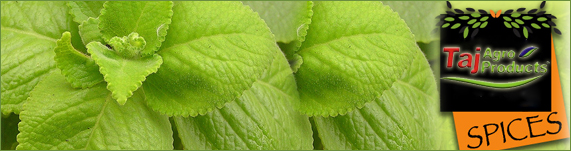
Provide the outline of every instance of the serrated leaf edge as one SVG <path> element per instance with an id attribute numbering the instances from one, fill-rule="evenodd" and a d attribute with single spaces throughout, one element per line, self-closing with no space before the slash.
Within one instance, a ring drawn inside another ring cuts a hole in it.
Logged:
<path id="1" fill-rule="evenodd" d="M 106 88 L 110 91 L 111 91 L 113 97 L 120 105 L 124 105 L 128 99 L 132 96 L 134 91 L 135 91 L 141 87 L 143 82 L 145 81 L 147 76 L 153 73 L 156 73 L 161 65 L 162 65 L 163 61 L 161 56 L 157 54 L 153 54 L 152 56 L 146 56 L 149 57 L 158 57 L 159 59 L 159 63 L 144 71 L 144 75 L 140 75 L 137 77 L 142 79 L 143 80 L 137 82 L 133 85 L 129 86 L 128 93 L 125 97 L 119 96 L 119 93 L 116 93 L 115 89 L 115 85 L 113 82 L 109 82 L 109 73 L 108 69 L 102 66 L 99 66 L 99 70 L 102 75 L 107 83 L 107 87 Z M 105 46 L 99 42 L 93 42 L 87 45 L 94 45 L 96 44 L 104 46 L 102 48 L 106 49 L 106 51 L 113 51 Z M 92 57 L 95 62 L 99 62 L 101 58 L 100 58 L 96 56 L 92 56 Z M 88 52 L 90 53 L 93 51 L 89 49 L 88 48 Z"/>
<path id="2" fill-rule="evenodd" d="M 63 33 L 62 34 L 61 38 L 56 41 L 56 46 L 53 48 L 56 55 L 54 57 L 55 64 L 57 68 L 61 71 L 61 73 L 65 78 L 68 83 L 70 83 L 73 88 L 79 88 L 83 89 L 91 87 L 103 81 L 103 80 L 89 84 L 83 83 L 78 83 L 73 81 L 70 76 L 72 74 L 70 70 L 66 70 L 62 69 L 63 67 L 58 63 L 60 59 L 57 54 L 58 54 L 58 51 L 55 50 L 60 47 L 59 43 L 61 42 L 64 35 L 69 35 L 69 36 L 71 40 L 71 33 L 68 31 L 67 31 Z M 93 59 L 89 56 L 78 51 L 77 51 L 70 42 L 70 47 L 76 51 L 71 51 L 77 55 L 82 56 L 89 60 Z"/>

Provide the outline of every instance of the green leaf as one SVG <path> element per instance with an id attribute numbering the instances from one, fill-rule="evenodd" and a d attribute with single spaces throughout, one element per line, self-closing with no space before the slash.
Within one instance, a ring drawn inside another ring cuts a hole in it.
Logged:
<path id="1" fill-rule="evenodd" d="M 486 22 L 482 23 L 483 24 L 479 27 L 481 28 L 485 28 L 487 26 L 488 22 Z"/>
<path id="2" fill-rule="evenodd" d="M 275 53 L 273 62 L 268 70 L 266 70 L 260 79 L 254 83 L 250 89 L 246 90 L 240 98 L 234 101 L 228 103 L 222 109 L 214 109 L 214 111 L 202 116 L 183 118 L 185 117 L 173 117 L 178 129 L 180 137 L 185 148 L 191 150 L 208 150 L 212 149 L 225 150 L 241 150 L 245 149 L 252 150 L 308 150 L 313 149 L 313 142 L 311 126 L 307 116 L 301 114 L 295 109 L 299 104 L 299 97 L 294 78 L 291 70 L 286 60 L 279 51 L 271 50 Z"/>
<path id="3" fill-rule="evenodd" d="M 508 28 L 512 28 L 512 27 L 508 22 L 504 21 L 504 25 Z"/>
<path id="4" fill-rule="evenodd" d="M 515 28 L 519 28 L 520 26 L 515 22 L 511 22 L 511 25 Z"/>
<path id="5" fill-rule="evenodd" d="M 438 93 L 434 77 L 426 60 L 421 52 L 409 52 L 409 57 L 414 59 L 407 63 L 415 66 L 409 66 L 399 78 L 393 83 L 391 87 L 373 101 L 368 103 L 362 108 L 344 115 L 335 117 L 314 117 L 316 126 L 320 137 L 325 148 L 335 150 L 422 150 L 440 149 L 435 142 L 442 139 L 436 131 L 440 128 L 432 118 L 439 117 L 440 113 L 437 109 L 437 99 Z"/>
<path id="6" fill-rule="evenodd" d="M 488 21 L 486 20 L 490 17 L 487 16 L 485 16 L 481 18 L 480 21 Z"/>
<path id="7" fill-rule="evenodd" d="M 54 53 L 53 49 L 56 45 L 56 40 L 60 37 L 63 32 L 70 30 L 72 23 L 71 17 L 67 17 L 68 8 L 64 2 L 58 2 L 2 1 L 1 4 L 1 46 L 0 50 L 1 62 L 1 79 L 1 112 L 6 115 L 12 112 L 19 114 L 23 104 L 28 97 L 30 92 L 42 78 L 55 68 Z"/>
<path id="8" fill-rule="evenodd" d="M 462 20 L 467 20 L 471 18 L 468 16 L 459 16 L 461 17 L 457 17 Z"/>
<path id="9" fill-rule="evenodd" d="M 453 17 L 447 17 L 443 20 L 451 22 L 455 20 L 454 19 Z"/>
<path id="10" fill-rule="evenodd" d="M 519 24 L 524 24 L 524 22 L 523 21 L 519 19 L 515 19 L 515 23 L 516 22 Z"/>
<path id="11" fill-rule="evenodd" d="M 477 19 L 472 19 L 466 23 L 470 25 L 475 23 L 476 21 L 477 23 Z"/>
<path id="12" fill-rule="evenodd" d="M 522 19 L 526 20 L 530 20 L 534 18 L 531 16 L 523 16 Z"/>
<path id="13" fill-rule="evenodd" d="M 301 65 L 303 62 L 302 58 L 297 54 L 295 54 L 295 50 L 296 52 L 299 48 L 298 43 L 296 42 L 291 42 L 293 43 L 286 44 L 282 43 L 278 43 L 278 45 L 282 51 L 286 56 L 290 65 L 290 68 L 295 72 L 293 73 L 297 72 L 297 70 Z M 299 44 L 301 44 L 300 42 Z"/>
<path id="14" fill-rule="evenodd" d="M 477 13 L 472 13 L 471 16 L 476 18 L 481 17 L 481 14 Z"/>
<path id="15" fill-rule="evenodd" d="M 472 28 L 478 28 L 479 25 L 480 27 L 481 22 L 479 22 L 475 23 L 473 26 L 472 24 Z"/>
<path id="16" fill-rule="evenodd" d="M 101 21 L 97 18 L 91 18 L 91 17 L 84 21 L 79 25 L 79 33 L 81 37 L 83 44 L 86 45 L 91 42 L 103 42 L 101 33 L 98 26 L 100 22 Z"/>
<path id="17" fill-rule="evenodd" d="M 512 20 L 510 17 L 506 16 L 505 16 L 502 18 L 506 21 L 511 22 Z"/>
<path id="18" fill-rule="evenodd" d="M 98 42 L 92 42 L 87 45 L 88 51 L 95 62 L 99 67 L 100 73 L 104 75 L 104 80 L 108 82 L 107 87 L 112 93 L 113 98 L 122 105 L 126 102 L 128 98 L 132 96 L 134 91 L 138 89 L 149 74 L 155 73 L 163 62 L 162 58 L 157 54 L 136 59 L 124 58 L 106 46 Z"/>
<path id="19" fill-rule="evenodd" d="M 542 22 L 547 20 L 548 19 L 544 17 L 540 17 L 536 20 Z"/>
<path id="20" fill-rule="evenodd" d="M 100 15 L 100 11 L 103 7 L 104 2 L 106 1 L 68 1 L 67 4 L 68 5 L 70 9 L 70 13 L 73 17 L 73 21 L 78 22 L 76 23 L 81 23 L 87 20 L 89 17 L 96 18 Z"/>
<path id="21" fill-rule="evenodd" d="M 253 10 L 259 14 L 262 19 L 266 22 L 272 32 L 275 36 L 278 45 L 283 46 L 287 45 L 287 47 L 282 47 L 282 50 L 290 62 L 301 62 L 295 53 L 296 53 L 307 35 L 307 30 L 311 22 L 313 2 L 309 1 L 244 1 L 243 4 L 250 6 Z M 291 69 L 295 69 L 295 64 Z"/>
<path id="22" fill-rule="evenodd" d="M 523 29 L 523 34 L 525 38 L 528 38 L 528 29 L 526 27 L 523 27 L 522 31 Z"/>
<path id="23" fill-rule="evenodd" d="M 75 49 L 71 44 L 71 35 L 68 31 L 62 34 L 62 38 L 57 41 L 57 45 L 54 49 L 56 55 L 54 59 L 56 62 L 57 67 L 61 70 L 61 73 L 65 76 L 67 81 L 75 88 L 85 88 L 93 86 L 103 81 L 103 76 L 99 72 L 99 67 L 94 61 L 91 57 L 85 55 Z"/>
<path id="24" fill-rule="evenodd" d="M 58 72 L 54 73 L 47 77 L 32 91 L 31 96 L 20 116 L 22 122 L 18 125 L 21 132 L 18 136 L 19 145 L 16 149 L 23 150 L 74 150 L 85 149 L 89 150 L 152 149 L 158 149 L 163 150 L 172 149 L 172 132 L 168 117 L 153 111 L 147 107 L 142 90 L 137 92 L 125 105 L 120 105 L 111 98 L 111 94 L 105 87 L 104 82 L 91 88 L 85 89 L 73 89 Z"/>
<path id="25" fill-rule="evenodd" d="M 135 59 L 142 57 L 146 57 L 141 54 L 141 50 L 145 49 L 146 43 L 146 42 L 144 38 L 139 36 L 138 33 L 132 33 L 127 36 L 121 37 L 114 37 L 110 39 L 108 43 L 113 49 L 116 53 L 125 58 L 134 59 Z"/>
<path id="26" fill-rule="evenodd" d="M 145 48 L 142 52 L 143 55 L 151 55 L 158 50 L 165 38 L 173 13 L 172 9 L 173 3 L 169 1 L 140 1 L 136 2 L 118 1 L 109 1 L 104 4 L 104 8 L 101 12 L 99 27 L 105 41 L 108 42 L 115 36 L 122 37 L 135 32 L 145 39 L 147 44 Z"/>
<path id="27" fill-rule="evenodd" d="M 311 22 L 311 17 L 313 13 L 311 9 L 313 5 L 313 3 L 309 1 L 244 1 L 243 3 L 251 8 L 260 15 L 261 18 L 265 21 L 272 32 L 275 36 L 277 42 L 289 43 L 295 40 L 303 41 L 303 39 L 299 39 L 306 36 L 308 26 Z"/>
<path id="28" fill-rule="evenodd" d="M 546 23 L 542 23 L 542 26 L 546 28 L 551 28 L 549 27 L 551 26 Z"/>
<path id="29" fill-rule="evenodd" d="M 466 38 L 467 38 L 467 37 L 469 33 L 469 29 L 467 26 L 465 29 L 464 27 L 463 37 Z"/>
<path id="30" fill-rule="evenodd" d="M 1 135 L 2 133 L 1 140 L 1 149 L 4 150 L 15 150 L 15 149 L 18 144 L 17 140 L 17 136 L 19 133 L 18 127 L 18 123 L 20 122 L 19 116 L 14 114 L 10 114 L 6 116 L 2 116 L 1 123 Z"/>
<path id="31" fill-rule="evenodd" d="M 250 9 L 239 2 L 176 2 L 173 9 L 174 13 L 168 35 L 159 53 L 163 58 L 164 63 L 158 72 L 149 76 L 143 85 L 149 106 L 155 110 L 168 115 L 187 116 L 193 116 L 202 115 L 214 109 L 223 107 L 224 103 L 232 101 L 240 97 L 244 91 L 250 88 L 256 79 L 260 78 L 264 70 L 268 68 L 272 60 L 273 51 L 278 49 L 272 34 L 262 19 Z M 187 31 L 192 28 L 192 32 Z"/>
<path id="32" fill-rule="evenodd" d="M 451 23 L 446 23 L 442 25 L 442 28 L 445 28 L 449 26 L 450 24 Z"/>
<path id="33" fill-rule="evenodd" d="M 531 26 L 536 29 L 541 29 L 541 27 L 535 23 L 531 23 Z"/>
<path id="34" fill-rule="evenodd" d="M 451 28 L 451 29 L 455 29 L 461 26 L 461 24 L 459 23 L 455 23 Z"/>
<path id="35" fill-rule="evenodd" d="M 434 10 L 441 10 L 445 8 L 445 5 L 442 5 L 442 3 L 435 1 L 382 1 L 383 5 L 388 5 L 393 11 L 397 12 L 399 16 L 403 19 L 410 29 L 414 36 L 417 42 L 429 43 L 430 42 L 438 39 L 438 37 L 430 33 L 435 28 L 432 26 L 426 26 L 435 24 L 439 21 L 434 19 L 434 16 L 437 16 L 442 12 Z M 364 22 L 359 24 L 369 24 Z"/>
<path id="36" fill-rule="evenodd" d="M 517 18 L 521 16 L 521 14 L 519 13 L 512 13 L 511 16 L 511 18 Z"/>
<path id="37" fill-rule="evenodd" d="M 412 34 L 408 29 L 405 23 L 388 7 L 375 2 L 316 2 L 313 19 L 308 35 L 299 52 L 304 62 L 296 73 L 296 79 L 301 99 L 301 112 L 311 115 L 330 116 L 335 116 L 339 114 L 344 114 L 354 109 L 363 107 L 366 102 L 371 102 L 389 88 L 407 67 L 411 59 L 408 54 L 419 51 Z M 335 22 L 337 26 L 331 26 L 330 22 Z"/>

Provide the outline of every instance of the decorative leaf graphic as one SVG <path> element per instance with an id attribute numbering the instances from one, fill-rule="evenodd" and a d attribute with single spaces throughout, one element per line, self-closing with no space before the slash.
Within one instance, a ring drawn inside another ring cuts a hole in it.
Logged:
<path id="1" fill-rule="evenodd" d="M 456 23 L 450 28 L 452 29 L 456 29 L 462 25 L 460 23 Z"/>
<path id="2" fill-rule="evenodd" d="M 471 38 L 474 38 L 478 33 L 479 29 L 478 28 L 474 30 L 471 35 Z"/>
<path id="3" fill-rule="evenodd" d="M 488 22 L 486 22 L 482 23 L 483 24 L 479 27 L 481 28 L 485 28 L 488 24 Z"/>
<path id="4" fill-rule="evenodd" d="M 469 32 L 469 28 L 464 28 L 463 37 L 466 38 L 468 36 Z"/>
<path id="5" fill-rule="evenodd" d="M 520 26 L 515 22 L 511 22 L 511 25 L 515 28 L 520 28 Z"/>
<path id="6" fill-rule="evenodd" d="M 472 28 L 478 28 L 479 25 L 480 27 L 481 22 L 479 22 L 475 23 L 473 26 L 472 24 Z"/>
<path id="7" fill-rule="evenodd" d="M 463 33 L 464 32 L 467 27 L 468 29 L 468 26 L 463 26 L 459 31 L 459 33 Z"/>
<path id="8" fill-rule="evenodd" d="M 472 19 L 466 23 L 469 24 L 470 24 L 470 25 L 475 23 L 477 20 L 478 19 Z"/>
<path id="9" fill-rule="evenodd" d="M 454 19 L 453 17 L 447 17 L 443 20 L 451 22 L 455 20 Z"/>
<path id="10" fill-rule="evenodd" d="M 516 28 L 513 28 L 513 29 L 514 34 L 518 37 L 521 37 L 520 33 L 518 32 Z"/>
<path id="11" fill-rule="evenodd" d="M 523 27 L 522 32 L 523 30 L 523 34 L 525 38 L 528 38 L 528 31 L 526 27 Z"/>
<path id="12" fill-rule="evenodd" d="M 521 51 L 518 57 L 522 57 L 523 58 L 527 57 L 533 53 L 533 52 L 539 48 L 535 47 L 532 46 L 532 47 L 525 48 L 525 49 Z"/>
<path id="13" fill-rule="evenodd" d="M 528 14 L 532 14 L 536 12 L 537 10 L 538 9 L 533 9 L 529 11 L 528 10 Z"/>
<path id="14" fill-rule="evenodd" d="M 449 23 L 444 23 L 446 24 L 442 25 L 442 28 L 445 28 L 449 26 L 451 24 Z"/>
<path id="15" fill-rule="evenodd" d="M 482 14 L 487 14 L 487 11 L 481 9 L 477 10 Z"/>
<path id="16" fill-rule="evenodd" d="M 553 28 L 554 32 L 557 34 L 561 35 L 561 31 L 559 29 L 555 28 Z"/>
<path id="17" fill-rule="evenodd" d="M 532 29 L 528 26 L 522 26 L 525 27 L 530 34 L 533 33 Z"/>
<path id="18" fill-rule="evenodd" d="M 512 26 L 506 21 L 505 20 L 504 25 L 508 28 L 512 28 Z"/>
<path id="19" fill-rule="evenodd" d="M 452 6 L 450 2 L 448 1 L 446 1 L 446 3 L 448 8 L 452 8 Z"/>
<path id="20" fill-rule="evenodd" d="M 524 24 L 524 22 L 523 21 L 519 19 L 515 19 L 514 21 L 519 24 Z"/>
<path id="21" fill-rule="evenodd" d="M 523 16 L 522 19 L 526 20 L 530 20 L 534 18 L 531 16 Z"/>
<path id="22" fill-rule="evenodd" d="M 541 27 L 535 23 L 531 23 L 531 26 L 536 29 L 541 29 Z"/>
<path id="23" fill-rule="evenodd" d="M 481 18 L 480 21 L 487 21 L 489 17 L 490 16 L 485 16 Z"/>

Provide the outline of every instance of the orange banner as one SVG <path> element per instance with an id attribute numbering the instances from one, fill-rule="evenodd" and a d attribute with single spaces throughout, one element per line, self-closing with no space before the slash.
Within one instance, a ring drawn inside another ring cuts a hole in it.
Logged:
<path id="1" fill-rule="evenodd" d="M 466 150 L 478 149 L 479 150 L 486 150 L 505 149 L 534 144 L 567 138 L 569 137 L 569 130 L 566 115 L 557 63 L 554 50 L 553 38 L 551 38 L 551 58 L 553 63 L 551 67 L 552 105 L 552 112 L 453 112 L 459 147 L 459 149 Z"/>

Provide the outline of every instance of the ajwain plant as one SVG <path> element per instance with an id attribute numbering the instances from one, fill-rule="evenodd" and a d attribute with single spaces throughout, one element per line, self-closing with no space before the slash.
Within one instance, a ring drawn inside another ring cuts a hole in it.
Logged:
<path id="1" fill-rule="evenodd" d="M 380 2 L 183 2 L 157 1 L 153 2 L 117 1 L 40 2 L 2 1 L 1 6 L 1 108 L 3 115 L 9 119 L 2 123 L 2 148 L 31 149 L 439 149 L 437 113 L 437 89 L 434 77 L 426 58 L 415 42 L 430 36 L 415 37 L 405 22 L 389 7 Z M 17 131 L 5 131 L 6 126 L 15 127 L 17 122 Z"/>

